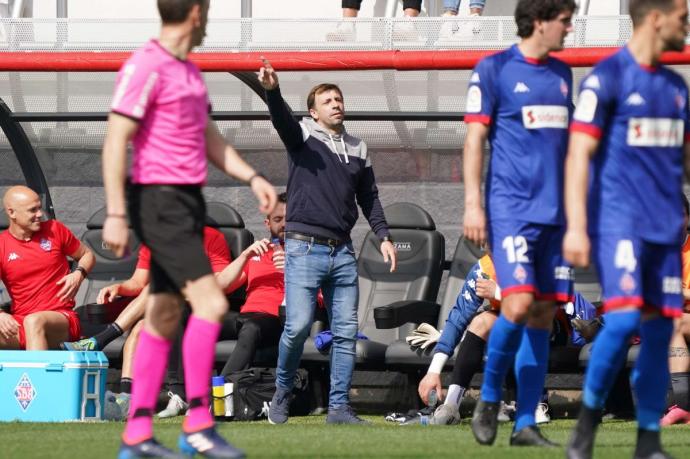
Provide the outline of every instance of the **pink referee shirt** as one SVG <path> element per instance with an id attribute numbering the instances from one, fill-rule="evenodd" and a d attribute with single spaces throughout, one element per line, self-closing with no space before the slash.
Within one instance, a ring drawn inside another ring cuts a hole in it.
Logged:
<path id="1" fill-rule="evenodd" d="M 139 127 L 133 140 L 134 152 L 131 168 L 130 180 L 137 184 L 168 184 L 185 185 L 205 183 L 207 175 L 205 132 L 210 106 L 206 85 L 198 68 L 189 61 L 176 58 L 160 45 L 157 40 L 152 40 L 133 53 L 120 70 L 116 82 L 116 88 L 110 111 L 138 120 Z"/>

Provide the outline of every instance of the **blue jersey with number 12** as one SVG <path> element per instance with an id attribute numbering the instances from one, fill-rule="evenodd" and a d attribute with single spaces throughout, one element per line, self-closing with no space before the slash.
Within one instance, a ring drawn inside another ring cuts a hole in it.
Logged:
<path id="1" fill-rule="evenodd" d="M 571 129 L 575 132 L 583 132 L 600 139 L 599 150 L 592 161 L 589 198 L 589 230 L 591 234 L 608 234 L 635 235 L 649 242 L 663 244 L 681 244 L 683 229 L 682 194 L 683 148 L 688 132 L 688 89 L 681 76 L 663 66 L 648 67 L 638 64 L 625 46 L 614 55 L 599 63 L 583 81 Z"/>
<path id="2" fill-rule="evenodd" d="M 467 98 L 466 123 L 477 122 L 490 126 L 489 137 L 491 157 L 486 189 L 486 204 L 489 221 L 509 219 L 551 225 L 564 223 L 563 198 L 564 161 L 567 148 L 568 128 L 571 112 L 572 72 L 566 64 L 552 57 L 539 61 L 524 56 L 515 44 L 509 49 L 481 60 L 475 68 L 470 81 Z"/>

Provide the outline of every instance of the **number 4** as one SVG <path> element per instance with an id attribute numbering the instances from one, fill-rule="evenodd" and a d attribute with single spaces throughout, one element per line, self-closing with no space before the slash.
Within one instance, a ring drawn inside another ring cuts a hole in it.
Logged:
<path id="1" fill-rule="evenodd" d="M 617 245 L 614 263 L 615 267 L 624 269 L 629 272 L 635 271 L 637 262 L 634 252 L 633 244 L 631 240 L 620 240 Z"/>
<path id="2" fill-rule="evenodd" d="M 527 242 L 524 236 L 515 236 L 517 237 L 508 236 L 503 240 L 502 247 L 506 250 L 507 260 L 510 263 L 528 263 L 529 260 L 526 254 L 528 250 Z"/>

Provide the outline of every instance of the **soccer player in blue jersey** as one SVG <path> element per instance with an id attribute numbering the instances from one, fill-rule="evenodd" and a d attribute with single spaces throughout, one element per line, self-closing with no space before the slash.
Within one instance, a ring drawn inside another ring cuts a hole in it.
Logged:
<path id="1" fill-rule="evenodd" d="M 510 445 L 555 446 L 537 430 L 534 413 L 541 397 L 548 362 L 549 332 L 557 303 L 572 299 L 572 273 L 560 254 L 565 221 L 562 202 L 564 165 L 572 103 L 572 72 L 566 64 L 550 56 L 550 52 L 562 49 L 565 37 L 572 29 L 572 16 L 576 7 L 574 0 L 520 0 L 514 13 L 521 41 L 517 45 L 480 61 L 470 79 L 465 120 L 468 130 L 464 151 L 465 206 L 464 236 L 477 243 L 488 242 L 492 250 L 498 282 L 503 292 L 501 313 L 489 337 L 482 390 L 472 421 L 472 429 L 477 442 L 491 445 L 495 440 L 502 383 L 513 361 L 518 381 L 516 421 Z M 481 203 L 480 190 L 484 143 L 488 138 L 491 149 L 491 158 L 486 187 L 486 215 Z"/>
<path id="2" fill-rule="evenodd" d="M 682 313 L 681 259 L 678 248 L 683 236 L 682 166 L 688 157 L 688 90 L 681 76 L 658 64 L 663 51 L 683 49 L 688 29 L 688 11 L 686 0 L 630 0 L 629 9 L 633 24 L 633 34 L 627 46 L 597 65 L 583 81 L 573 122 L 567 159 L 565 197 L 568 228 L 564 240 L 564 257 L 578 267 L 589 265 L 590 249 L 602 283 L 606 325 L 596 338 L 585 378 L 582 409 L 567 452 L 568 458 L 590 458 L 602 407 L 617 373 L 625 361 L 630 336 L 639 331 L 642 345 L 632 376 L 635 393 L 638 430 L 635 458 L 667 458 L 660 445 L 659 421 L 665 407 L 665 397 L 669 381 L 668 348 L 673 326 L 672 319 Z"/>

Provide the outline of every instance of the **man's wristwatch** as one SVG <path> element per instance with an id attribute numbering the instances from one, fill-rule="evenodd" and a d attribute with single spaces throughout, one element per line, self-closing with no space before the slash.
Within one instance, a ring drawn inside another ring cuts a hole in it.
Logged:
<path id="1" fill-rule="evenodd" d="M 81 266 L 77 266 L 75 270 L 75 272 L 77 271 L 81 272 L 82 275 L 85 280 L 88 276 L 88 273 L 86 269 Z"/>
<path id="2" fill-rule="evenodd" d="M 386 235 L 388 236 L 384 236 L 381 240 L 382 244 L 384 242 L 389 242 L 393 243 L 393 240 L 390 235 Z"/>

